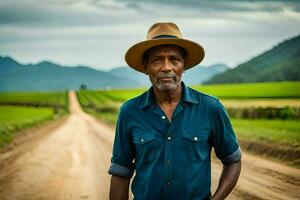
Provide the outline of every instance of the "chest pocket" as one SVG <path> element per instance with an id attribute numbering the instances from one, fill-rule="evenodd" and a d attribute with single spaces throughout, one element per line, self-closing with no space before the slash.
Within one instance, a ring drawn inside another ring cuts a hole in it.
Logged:
<path id="1" fill-rule="evenodd" d="M 185 154 L 185 159 L 189 159 L 193 161 L 200 161 L 209 158 L 211 149 L 210 145 L 208 141 L 208 131 L 206 130 L 184 130 L 182 135 L 183 139 L 183 147 L 185 150 L 187 154 Z"/>
<path id="2" fill-rule="evenodd" d="M 140 162 L 138 161 L 144 162 L 153 160 L 155 155 L 154 141 L 155 139 L 155 132 L 151 131 L 139 131 L 137 132 L 133 132 L 133 136 L 132 137 L 136 152 L 136 162 Z"/>
<path id="3" fill-rule="evenodd" d="M 155 136 L 154 132 L 150 131 L 151 132 L 135 132 L 133 135 L 133 142 L 136 144 L 141 144 L 139 145 L 147 144 L 147 143 L 152 141 L 153 139 L 154 141 Z"/>

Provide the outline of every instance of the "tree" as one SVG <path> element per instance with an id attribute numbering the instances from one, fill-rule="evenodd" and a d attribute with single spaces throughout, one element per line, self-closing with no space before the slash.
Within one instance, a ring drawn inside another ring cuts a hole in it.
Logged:
<path id="1" fill-rule="evenodd" d="M 87 85 L 83 84 L 80 85 L 80 90 L 86 90 L 87 89 Z"/>

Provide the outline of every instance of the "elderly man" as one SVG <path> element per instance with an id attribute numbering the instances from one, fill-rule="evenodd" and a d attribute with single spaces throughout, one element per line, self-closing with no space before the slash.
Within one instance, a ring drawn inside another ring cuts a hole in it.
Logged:
<path id="1" fill-rule="evenodd" d="M 186 70 L 200 63 L 204 57 L 204 51 L 201 45 L 192 41 L 183 38 L 177 25 L 173 23 L 156 23 L 149 29 L 146 40 L 136 44 L 127 51 L 125 58 L 128 65 L 138 71 L 148 75 L 153 86 L 145 93 L 124 103 L 121 108 L 117 124 L 111 165 L 109 171 L 111 175 L 110 200 L 128 199 L 130 179 L 135 171 L 135 175 L 131 187 L 135 200 L 180 200 L 225 199 L 233 189 L 237 182 L 241 168 L 241 152 L 229 119 L 224 108 L 217 98 L 202 93 L 189 88 L 181 81 L 182 73 Z M 210 191 L 211 183 L 211 150 L 213 146 L 216 154 L 223 164 L 223 169 L 216 192 L 212 196 Z"/>

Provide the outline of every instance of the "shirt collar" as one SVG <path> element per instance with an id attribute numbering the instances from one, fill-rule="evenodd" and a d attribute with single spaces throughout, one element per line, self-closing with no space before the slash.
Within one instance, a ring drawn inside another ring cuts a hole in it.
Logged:
<path id="1" fill-rule="evenodd" d="M 196 98 L 194 93 L 192 89 L 188 88 L 184 83 L 183 80 L 181 83 L 183 95 L 182 100 L 185 102 L 193 103 L 194 104 L 198 104 L 198 99 Z M 143 109 L 149 106 L 154 106 L 155 104 L 155 99 L 154 95 L 153 86 L 145 93 L 143 100 L 143 102 L 141 102 L 140 108 Z"/>

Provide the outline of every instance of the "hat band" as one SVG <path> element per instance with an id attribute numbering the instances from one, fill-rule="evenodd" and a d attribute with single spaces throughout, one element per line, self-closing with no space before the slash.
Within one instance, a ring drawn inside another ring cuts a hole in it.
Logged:
<path id="1" fill-rule="evenodd" d="M 159 35 L 152 38 L 153 39 L 166 38 L 179 38 L 173 35 Z"/>

